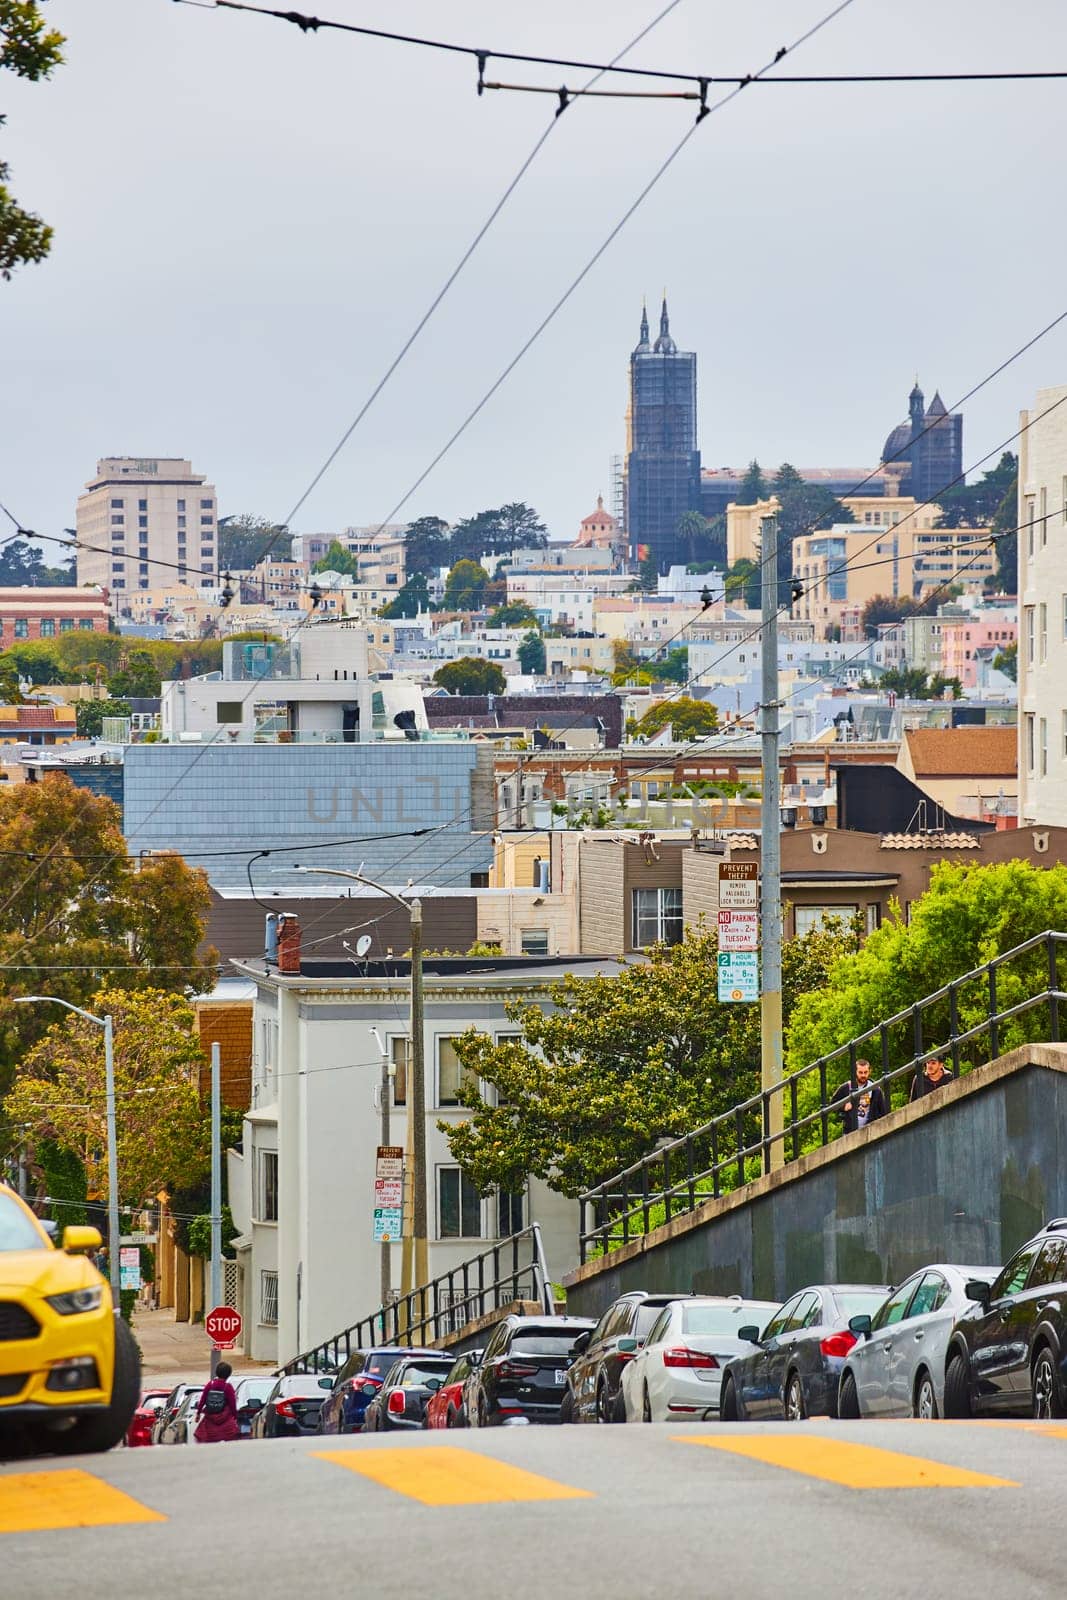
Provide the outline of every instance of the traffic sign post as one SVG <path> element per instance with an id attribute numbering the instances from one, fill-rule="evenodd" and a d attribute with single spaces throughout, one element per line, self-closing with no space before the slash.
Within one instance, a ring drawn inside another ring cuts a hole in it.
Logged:
<path id="1" fill-rule="evenodd" d="M 724 952 L 740 952 L 757 951 L 759 942 L 759 919 L 756 910 L 726 910 L 720 909 L 718 913 L 718 949 Z"/>
<path id="2" fill-rule="evenodd" d="M 717 959 L 718 998 L 720 1002 L 751 1002 L 759 999 L 759 958 L 757 952 L 737 953 L 720 952 Z"/>
<path id="3" fill-rule="evenodd" d="M 233 1308 L 225 1306 L 216 1306 L 204 1318 L 204 1328 L 215 1349 L 231 1349 L 240 1341 L 243 1329 L 243 1320 L 240 1312 Z"/>
<path id="4" fill-rule="evenodd" d="M 730 862 L 718 863 L 718 905 L 724 909 L 757 909 L 759 904 L 758 864 L 754 862 Z"/>

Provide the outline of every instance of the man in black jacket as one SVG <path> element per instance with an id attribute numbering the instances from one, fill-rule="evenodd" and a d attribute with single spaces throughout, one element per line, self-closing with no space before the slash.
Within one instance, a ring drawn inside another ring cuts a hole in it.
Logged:
<path id="1" fill-rule="evenodd" d="M 886 1114 L 886 1104 L 881 1088 L 870 1083 L 871 1067 L 867 1059 L 857 1059 L 855 1066 L 855 1082 L 847 1081 L 834 1094 L 832 1103 L 843 1102 L 839 1113 L 842 1120 L 843 1132 L 847 1133 L 868 1125 Z"/>

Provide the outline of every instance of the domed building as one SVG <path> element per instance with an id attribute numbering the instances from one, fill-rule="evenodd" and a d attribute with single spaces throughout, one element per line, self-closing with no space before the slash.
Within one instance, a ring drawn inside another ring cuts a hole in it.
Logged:
<path id="1" fill-rule="evenodd" d="M 909 396 L 909 418 L 894 428 L 886 439 L 881 458 L 881 469 L 889 476 L 898 480 L 897 494 L 914 496 L 920 503 L 934 498 L 962 478 L 962 413 L 949 413 L 937 391 L 927 409 L 917 380 Z"/>

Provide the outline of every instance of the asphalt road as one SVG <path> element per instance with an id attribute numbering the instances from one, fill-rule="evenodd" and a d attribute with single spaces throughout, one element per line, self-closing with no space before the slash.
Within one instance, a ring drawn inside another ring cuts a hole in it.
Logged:
<path id="1" fill-rule="evenodd" d="M 622 1600 L 653 1595 L 773 1600 L 880 1600 L 983 1595 L 1061 1600 L 1067 1585 L 1067 1423 L 810 1423 L 798 1424 L 535 1428 L 114 1451 L 109 1456 L 13 1463 L 0 1469 L 0 1567 L 19 1600 L 149 1594 L 156 1600 L 308 1599 L 351 1594 L 387 1599 L 493 1600 L 528 1593 Z"/>

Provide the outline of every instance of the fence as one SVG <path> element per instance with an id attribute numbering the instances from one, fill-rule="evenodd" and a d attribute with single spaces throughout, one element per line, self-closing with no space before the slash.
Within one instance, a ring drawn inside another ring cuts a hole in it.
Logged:
<path id="1" fill-rule="evenodd" d="M 871 1055 L 872 1083 L 881 1085 L 888 1106 L 906 1102 L 912 1076 L 934 1056 L 949 1060 L 956 1075 L 973 1070 L 975 1053 L 987 1062 L 1028 1036 L 1060 1041 L 1059 1003 L 1067 999 L 1058 979 L 1058 958 L 1067 934 L 1047 930 L 967 973 L 701 1127 L 672 1141 L 580 1196 L 580 1259 L 612 1250 L 715 1197 L 734 1190 L 778 1165 L 826 1144 L 841 1131 L 834 1095 L 842 1082 L 853 1081 L 856 1060 Z M 1032 1026 L 1042 1007 L 1048 1015 L 1036 1034 Z"/>
<path id="2" fill-rule="evenodd" d="M 545 1258 L 540 1227 L 535 1223 L 385 1306 L 279 1368 L 280 1374 L 335 1371 L 354 1350 L 381 1346 L 420 1347 L 453 1334 L 469 1322 L 519 1299 L 537 1302 L 546 1314 L 554 1313 L 554 1298 Z"/>

